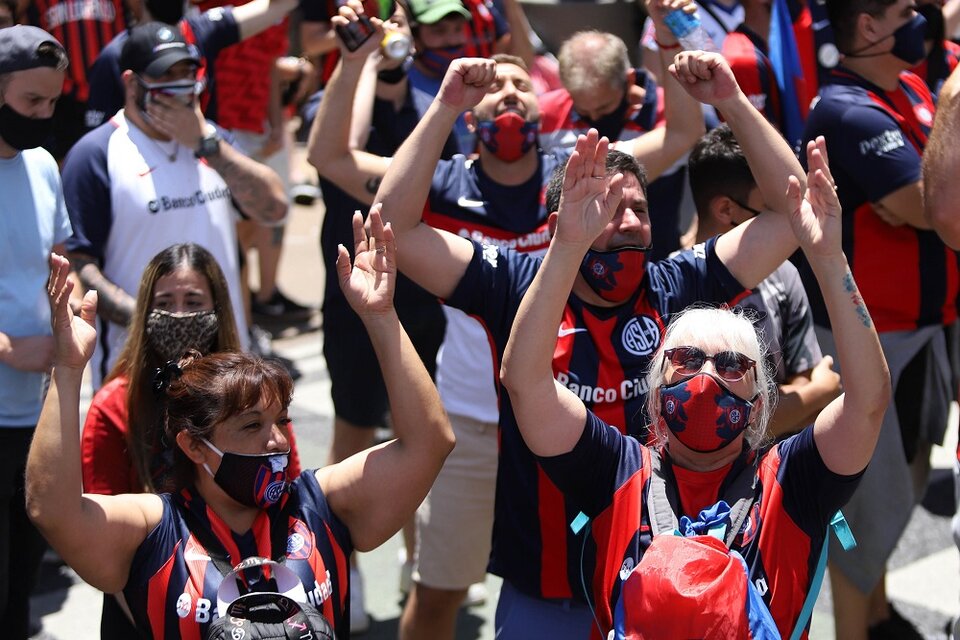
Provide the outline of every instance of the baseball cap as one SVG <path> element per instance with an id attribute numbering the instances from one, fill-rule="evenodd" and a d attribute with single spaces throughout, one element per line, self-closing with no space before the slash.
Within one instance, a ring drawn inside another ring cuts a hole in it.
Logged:
<path id="1" fill-rule="evenodd" d="M 460 0 L 408 0 L 412 21 L 421 24 L 433 24 L 438 22 L 451 13 L 456 13 L 468 20 L 472 18 L 471 14 L 463 5 Z"/>
<path id="2" fill-rule="evenodd" d="M 157 77 L 162 76 L 175 64 L 184 60 L 190 61 L 199 66 L 201 62 L 199 53 L 195 46 L 186 43 L 177 27 L 160 22 L 150 22 L 130 28 L 128 37 L 123 46 L 120 57 L 120 70 L 131 69 L 134 73 Z"/>
<path id="3" fill-rule="evenodd" d="M 0 73 L 8 73 L 42 67 L 60 67 L 60 62 L 56 56 L 40 55 L 38 49 L 43 43 L 50 43 L 64 52 L 64 60 L 66 56 L 63 46 L 51 35 L 38 27 L 25 25 L 16 25 L 11 27 L 0 29 Z"/>

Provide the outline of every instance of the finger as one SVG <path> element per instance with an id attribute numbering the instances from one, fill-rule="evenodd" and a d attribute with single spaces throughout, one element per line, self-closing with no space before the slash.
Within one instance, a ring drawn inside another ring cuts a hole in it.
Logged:
<path id="1" fill-rule="evenodd" d="M 350 279 L 351 267 L 349 253 L 343 244 L 338 244 L 338 253 L 336 261 L 336 268 L 339 282 L 342 290 L 346 290 L 346 286 Z"/>
<path id="2" fill-rule="evenodd" d="M 816 146 L 820 151 L 823 157 L 825 165 L 826 163 L 829 167 L 829 157 L 828 157 L 826 141 L 824 136 L 821 135 L 816 137 Z"/>
<path id="3" fill-rule="evenodd" d="M 604 136 L 598 140 L 595 152 L 593 164 L 593 177 L 604 177 L 606 174 L 606 160 L 609 148 L 609 142 L 608 138 Z"/>
<path id="4" fill-rule="evenodd" d="M 582 147 L 585 140 L 585 136 L 579 136 L 575 149 L 571 154 L 568 160 L 561 189 L 562 194 L 570 191 L 575 185 L 579 178 L 579 174 L 582 170 Z"/>
<path id="5" fill-rule="evenodd" d="M 352 222 L 353 226 L 354 244 L 355 250 L 353 255 L 358 255 L 367 250 L 367 235 L 364 229 L 363 217 L 360 211 L 355 210 Z"/>
<path id="6" fill-rule="evenodd" d="M 605 209 L 611 213 L 611 218 L 619 206 L 623 196 L 623 189 L 625 182 L 624 174 L 618 172 L 609 182 L 605 204 Z"/>
<path id="7" fill-rule="evenodd" d="M 370 236 L 374 243 L 373 247 L 368 245 L 368 249 L 379 248 L 384 241 L 384 226 L 382 221 L 381 212 L 382 205 L 377 202 L 370 210 L 368 218 L 370 222 Z"/>
<path id="8" fill-rule="evenodd" d="M 385 249 L 384 257 L 386 265 L 392 270 L 394 269 L 397 249 L 395 236 L 391 223 L 387 223 L 383 229 L 383 245 Z"/>
<path id="9" fill-rule="evenodd" d="M 345 19 L 349 22 L 356 21 L 358 18 L 357 11 L 349 4 L 340 7 L 338 14 L 341 17 Z M 359 8 L 360 12 L 362 13 L 362 7 Z"/>
<path id="10" fill-rule="evenodd" d="M 80 316 L 82 320 L 92 327 L 96 326 L 95 325 L 96 312 L 98 304 L 98 292 L 95 290 L 88 290 L 84 296 L 81 305 L 81 311 Z M 69 295 L 73 288 L 73 282 L 69 281 L 66 293 L 66 298 L 69 299 Z"/>

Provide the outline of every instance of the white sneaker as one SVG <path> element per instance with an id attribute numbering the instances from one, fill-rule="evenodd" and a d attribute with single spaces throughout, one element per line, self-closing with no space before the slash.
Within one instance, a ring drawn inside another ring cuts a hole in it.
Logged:
<path id="1" fill-rule="evenodd" d="M 412 583 L 413 561 L 407 557 L 406 549 L 400 548 L 397 553 L 400 569 L 399 590 L 402 596 L 407 596 L 412 588 Z"/>
<path id="2" fill-rule="evenodd" d="M 461 606 L 464 607 L 469 607 L 482 605 L 487 601 L 488 593 L 485 583 L 479 582 L 470 585 Z"/>
<path id="3" fill-rule="evenodd" d="M 361 634 L 369 630 L 371 621 L 369 614 L 365 611 L 363 577 L 359 570 L 354 567 L 350 567 L 350 583 L 349 587 L 350 591 L 349 595 L 350 599 L 350 630 L 351 634 Z"/>

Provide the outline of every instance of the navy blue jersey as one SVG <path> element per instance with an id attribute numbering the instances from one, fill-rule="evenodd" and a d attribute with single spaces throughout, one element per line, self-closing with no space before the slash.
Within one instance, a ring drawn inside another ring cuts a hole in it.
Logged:
<path id="1" fill-rule="evenodd" d="M 762 453 L 746 451 L 717 482 L 714 495 L 722 496 L 727 484 L 749 465 L 756 464 L 755 502 L 731 547 L 742 555 L 750 569 L 750 578 L 770 610 L 782 637 L 789 637 L 804 602 L 825 538 L 828 522 L 853 494 L 862 475 L 840 476 L 827 469 L 816 446 L 811 427 Z M 576 541 L 578 551 L 585 548 L 583 571 L 588 580 L 599 624 L 606 634 L 612 627 L 612 611 L 620 595 L 621 582 L 640 561 L 652 539 L 646 496 L 651 471 L 649 450 L 634 439 L 625 436 L 590 412 L 581 438 L 570 453 L 539 460 L 543 470 L 575 507 L 591 518 L 591 528 Z M 668 453 L 661 454 L 675 485 L 683 485 L 685 477 L 703 474 L 670 467 Z M 689 516 L 696 519 L 697 513 L 682 513 Z"/>
<path id="2" fill-rule="evenodd" d="M 696 302 L 733 303 L 747 293 L 715 254 L 715 238 L 669 259 L 648 264 L 647 273 L 633 298 L 614 308 L 592 306 L 571 295 L 564 310 L 553 360 L 554 376 L 607 422 L 630 434 L 642 434 L 642 409 L 647 391 L 644 378 L 650 357 L 660 345 L 662 333 L 671 315 Z M 565 501 L 558 488 L 548 479 L 520 435 L 508 396 L 498 385 L 500 404 L 500 448 L 492 554 L 489 569 L 532 597 L 584 599 L 580 585 L 580 543 L 567 526 L 581 509 Z M 504 248 L 475 243 L 473 260 L 447 303 L 479 319 L 487 330 L 494 358 L 494 371 L 498 371 L 511 326 L 522 298 L 541 264 L 539 259 Z"/>
<path id="3" fill-rule="evenodd" d="M 879 332 L 913 330 L 919 327 L 951 323 L 956 317 L 955 301 L 958 293 L 957 257 L 932 230 L 922 230 L 908 225 L 890 226 L 876 214 L 873 204 L 899 189 L 921 180 L 921 157 L 933 122 L 934 106 L 930 92 L 922 79 L 911 73 L 902 73 L 897 90 L 887 92 L 848 70 L 840 68 L 833 72 L 830 84 L 824 85 L 807 121 L 802 148 L 818 135 L 824 135 L 842 208 L 843 248 L 862 296 Z M 814 275 L 801 256 L 798 264 L 809 296 L 815 322 L 823 327 L 830 324 Z"/>
<path id="4" fill-rule="evenodd" d="M 743 92 L 756 109 L 781 132 L 786 131 L 780 102 L 781 98 L 776 76 L 772 65 L 767 55 L 767 46 L 760 36 L 753 32 L 744 25 L 740 25 L 735 31 L 730 33 L 724 41 L 722 53 L 727 60 Z"/>
<path id="5" fill-rule="evenodd" d="M 303 473 L 291 486 L 291 493 L 284 501 L 259 514 L 249 532 L 236 534 L 206 504 L 199 495 L 189 490 L 176 494 L 161 494 L 164 515 L 136 552 L 127 584 L 122 591 L 139 630 L 146 638 L 201 640 L 217 616 L 217 592 L 222 576 L 188 526 L 182 511 L 188 510 L 207 526 L 230 556 L 229 563 L 232 567 L 249 556 L 272 557 L 270 527 L 288 500 L 297 501 L 288 514 L 288 533 L 285 565 L 296 573 L 304 586 L 308 599 L 334 627 L 338 637 L 348 638 L 349 615 L 348 558 L 353 549 L 348 529 L 331 510 L 313 472 Z"/>
<path id="6" fill-rule="evenodd" d="M 353 254 L 353 235 L 352 218 L 354 210 L 368 211 L 368 206 L 355 199 L 328 180 L 320 177 L 319 182 L 326 210 L 321 229 L 320 244 L 324 263 L 326 267 L 326 280 L 323 307 L 324 312 L 337 311 L 353 314 L 340 288 L 335 265 L 338 244 L 343 244 Z M 390 101 L 375 100 L 366 151 L 379 156 L 389 157 L 393 156 L 421 119 L 432 101 L 432 97 L 409 85 L 408 95 L 400 111 L 396 110 Z M 442 317 L 436 297 L 422 289 L 403 275 L 399 274 L 395 296 L 397 307 L 412 308 L 427 305 L 433 308 L 442 322 Z M 449 159 L 455 152 L 452 137 L 448 139 L 440 157 Z M 319 108 L 319 100 L 311 99 L 311 107 Z M 379 182 L 373 182 L 370 189 L 375 191 Z"/>
<path id="7" fill-rule="evenodd" d="M 233 15 L 233 8 L 229 6 L 214 9 L 195 16 L 188 16 L 179 22 L 179 27 L 186 41 L 196 46 L 201 56 L 203 65 L 198 73 L 198 78 L 206 81 L 206 89 L 202 100 L 205 116 L 216 121 L 216 99 L 214 65 L 217 56 L 221 50 L 240 41 L 239 29 Z M 110 118 L 125 104 L 125 93 L 119 61 L 123 45 L 128 35 L 126 30 L 116 36 L 100 53 L 89 72 L 90 93 L 84 122 L 88 128 L 95 128 Z"/>

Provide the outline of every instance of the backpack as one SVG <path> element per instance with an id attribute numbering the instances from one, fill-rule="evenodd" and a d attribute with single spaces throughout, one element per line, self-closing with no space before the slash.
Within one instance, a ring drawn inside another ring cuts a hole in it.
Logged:
<path id="1" fill-rule="evenodd" d="M 679 501 L 676 486 L 667 479 L 668 472 L 656 451 L 648 449 L 652 468 L 646 498 L 653 539 L 636 567 L 624 565 L 620 571 L 621 589 L 614 610 L 613 628 L 608 637 L 618 640 L 638 640 L 642 638 L 751 638 L 757 640 L 780 640 L 781 636 L 770 612 L 749 576 L 749 570 L 743 557 L 730 547 L 743 525 L 755 500 L 758 464 L 746 464 L 728 486 L 721 500 L 701 512 L 695 520 L 684 516 L 678 521 Z M 790 638 L 798 640 L 803 633 L 820 589 L 829 545 L 825 541 L 809 592 Z M 839 511 L 830 522 L 827 533 L 833 528 L 846 550 L 856 544 Z"/>

